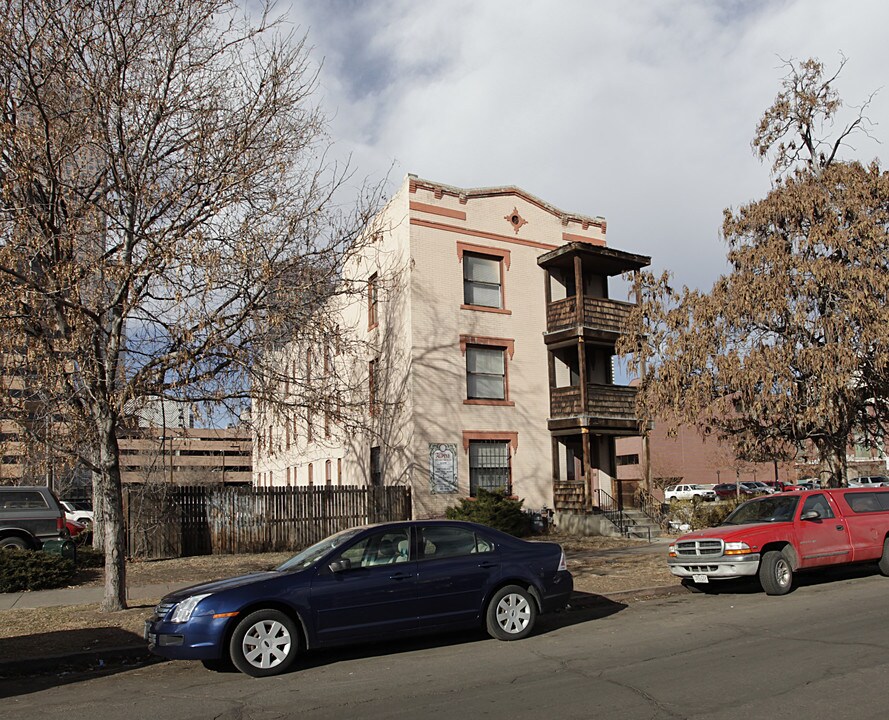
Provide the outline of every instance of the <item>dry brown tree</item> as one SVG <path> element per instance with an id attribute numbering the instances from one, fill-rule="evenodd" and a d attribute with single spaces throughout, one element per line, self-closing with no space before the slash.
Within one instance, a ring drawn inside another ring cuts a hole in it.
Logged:
<path id="1" fill-rule="evenodd" d="M 840 158 L 853 132 L 866 131 L 865 102 L 852 120 L 829 139 L 842 104 L 833 86 L 837 75 L 827 77 L 819 61 L 789 62 L 782 90 L 759 124 L 752 147 L 761 158 L 773 158 L 773 188 L 764 198 L 725 212 L 723 233 L 728 246 L 729 272 L 717 280 L 710 292 L 671 288 L 669 275 L 639 277 L 639 303 L 621 351 L 634 353 L 633 368 L 647 368 L 639 394 L 640 413 L 646 418 L 667 416 L 709 427 L 733 442 L 740 456 L 759 460 L 784 457 L 809 443 L 818 448 L 825 474 L 834 484 L 846 481 L 846 449 L 853 433 L 875 445 L 880 443 L 889 406 L 889 178 L 876 161 L 868 165 Z"/>
<path id="2" fill-rule="evenodd" d="M 72 454 L 94 472 L 94 492 L 104 514 L 105 585 L 103 610 L 125 608 L 125 565 L 118 434 L 125 406 L 135 398 L 154 397 L 190 402 L 245 402 L 258 393 L 268 403 L 283 379 L 258 358 L 284 338 L 292 341 L 338 288 L 344 259 L 356 246 L 380 199 L 376 188 L 353 191 L 349 173 L 326 159 L 329 145 L 325 121 L 314 100 L 318 73 L 305 44 L 263 14 L 250 19 L 233 3 L 218 0 L 3 0 L 0 30 L 0 301 L 6 369 L 25 378 L 18 398 L 0 397 L 5 417 L 58 450 Z M 52 422 L 30 422 L 39 406 Z"/>

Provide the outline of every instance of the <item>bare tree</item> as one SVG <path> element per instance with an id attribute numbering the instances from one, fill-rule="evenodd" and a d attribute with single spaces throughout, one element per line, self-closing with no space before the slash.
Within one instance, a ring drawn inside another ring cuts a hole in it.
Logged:
<path id="1" fill-rule="evenodd" d="M 264 14 L 253 24 L 226 0 L 4 0 L 0 44 L 0 176 L 2 219 L 0 230 L 0 313 L 4 326 L 4 345 L 27 369 L 29 395 L 48 404 L 64 431 L 43 439 L 74 455 L 95 473 L 95 492 L 102 509 L 106 560 L 104 610 L 125 608 L 125 567 L 118 431 L 126 403 L 145 396 L 191 401 L 246 403 L 256 388 L 276 388 L 284 371 L 256 361 L 283 336 L 297 336 L 338 287 L 343 261 L 361 239 L 362 230 L 378 204 L 378 191 L 364 190 L 358 203 L 338 204 L 349 175 L 326 161 L 328 142 L 324 118 L 312 100 L 317 78 L 304 40 L 287 34 Z M 42 434 L 22 403 L 6 401 L 4 411 L 37 437 Z"/>
<path id="2" fill-rule="evenodd" d="M 666 415 L 713 428 L 734 442 L 740 457 L 782 459 L 809 442 L 818 448 L 825 468 L 836 483 L 846 479 L 846 449 L 853 431 L 877 444 L 889 411 L 889 308 L 886 280 L 889 262 L 889 178 L 876 161 L 867 166 L 854 161 L 841 161 L 838 154 L 854 130 L 864 127 L 863 110 L 830 141 L 818 134 L 831 126 L 841 103 L 820 63 L 811 60 L 791 65 L 781 92 L 760 123 L 753 145 L 760 157 L 774 156 L 775 185 L 765 198 L 726 212 L 723 228 L 731 271 L 717 281 L 710 292 L 671 288 L 669 275 L 640 277 L 638 287 L 642 301 L 634 311 L 632 331 L 620 346 L 623 352 L 636 352 L 634 367 L 650 367 L 639 394 L 643 417 Z"/>

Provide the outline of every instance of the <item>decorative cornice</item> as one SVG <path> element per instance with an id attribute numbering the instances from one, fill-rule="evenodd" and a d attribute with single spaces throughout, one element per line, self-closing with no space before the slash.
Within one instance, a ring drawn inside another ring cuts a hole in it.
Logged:
<path id="1" fill-rule="evenodd" d="M 409 201 L 409 208 L 414 211 L 443 216 L 460 220 L 466 220 L 466 213 L 467 212 L 416 201 Z"/>
<path id="2" fill-rule="evenodd" d="M 555 250 L 560 246 L 551 244 L 517 238 L 499 234 L 476 230 L 470 228 L 455 226 L 437 222 L 412 217 L 409 224 L 450 232 L 454 232 L 459 234 L 477 237 L 546 250 Z"/>

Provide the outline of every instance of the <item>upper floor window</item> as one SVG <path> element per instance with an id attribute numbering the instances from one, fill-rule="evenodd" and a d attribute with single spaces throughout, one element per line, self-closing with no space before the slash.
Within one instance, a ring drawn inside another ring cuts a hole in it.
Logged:
<path id="1" fill-rule="evenodd" d="M 371 415 L 375 414 L 377 410 L 377 363 L 375 359 L 368 362 L 368 380 L 369 402 L 369 411 Z"/>
<path id="2" fill-rule="evenodd" d="M 487 399 L 506 400 L 505 348 L 474 346 L 466 346 L 467 399 Z"/>
<path id="3" fill-rule="evenodd" d="M 502 258 L 469 253 L 463 253 L 464 292 L 464 305 L 487 307 L 501 309 L 503 304 L 501 265 Z"/>
<path id="4" fill-rule="evenodd" d="M 378 307 L 378 275 L 375 273 L 369 278 L 367 291 L 368 295 L 368 326 L 371 330 L 378 325 L 378 317 L 377 313 Z"/>

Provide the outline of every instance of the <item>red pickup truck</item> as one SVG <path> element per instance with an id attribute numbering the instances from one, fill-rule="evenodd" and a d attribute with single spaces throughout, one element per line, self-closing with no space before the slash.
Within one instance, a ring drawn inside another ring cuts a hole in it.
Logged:
<path id="1" fill-rule="evenodd" d="M 757 575 L 765 592 L 770 595 L 782 595 L 791 591 L 794 572 L 833 565 L 878 560 L 880 572 L 889 577 L 889 488 L 841 488 L 775 494 L 758 498 L 741 505 L 718 527 L 701 530 L 680 537 L 670 546 L 668 562 L 671 572 L 692 587 L 706 587 L 713 581 Z"/>

